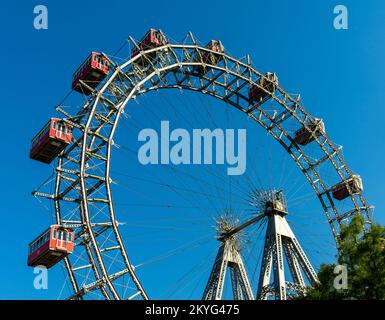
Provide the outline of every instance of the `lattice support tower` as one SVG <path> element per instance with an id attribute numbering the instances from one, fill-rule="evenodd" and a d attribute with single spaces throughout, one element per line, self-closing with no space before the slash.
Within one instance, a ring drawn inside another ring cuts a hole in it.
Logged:
<path id="1" fill-rule="evenodd" d="M 252 290 L 241 255 L 240 245 L 236 233 L 230 235 L 227 233 L 222 235 L 218 238 L 221 242 L 221 244 L 217 255 L 205 290 L 203 296 L 203 300 L 221 300 L 224 288 L 227 272 L 229 270 L 231 277 L 231 281 L 233 296 L 234 300 L 252 300 L 254 299 Z"/>
<path id="2" fill-rule="evenodd" d="M 305 283 L 304 276 L 308 279 L 310 285 L 314 285 L 318 280 L 317 275 L 305 253 L 295 236 L 285 217 L 287 214 L 285 201 L 282 192 L 274 192 L 272 201 L 266 202 L 265 213 L 264 213 L 268 220 L 262 261 L 257 294 L 257 299 L 267 299 L 271 295 L 280 300 L 286 300 L 298 294 L 305 293 L 307 287 Z M 292 279 L 292 283 L 286 280 L 287 271 L 286 273 L 284 259 L 285 259 Z"/>

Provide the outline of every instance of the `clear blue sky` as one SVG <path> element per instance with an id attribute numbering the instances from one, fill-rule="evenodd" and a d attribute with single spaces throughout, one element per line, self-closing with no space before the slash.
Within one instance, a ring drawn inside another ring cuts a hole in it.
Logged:
<path id="1" fill-rule="evenodd" d="M 350 168 L 363 177 L 366 198 L 376 207 L 374 219 L 385 224 L 384 179 L 385 148 L 384 103 L 385 43 L 383 39 L 385 27 L 385 3 L 381 1 L 296 1 L 243 1 L 212 1 L 155 1 L 137 2 L 112 0 L 111 1 L 43 1 L 49 12 L 49 30 L 38 31 L 33 28 L 33 7 L 41 3 L 36 1 L 8 2 L 4 4 L 0 21 L 2 74 L 1 78 L 3 150 L 1 159 L 2 179 L 0 210 L 2 222 L 0 298 L 45 298 L 57 298 L 62 283 L 61 270 L 53 271 L 49 291 L 35 291 L 32 285 L 34 274 L 26 265 L 27 243 L 52 222 L 45 209 L 30 195 L 31 190 L 50 175 L 50 169 L 28 159 L 30 139 L 53 114 L 53 106 L 61 101 L 70 88 L 70 76 L 90 51 L 97 50 L 112 53 L 123 44 L 129 33 L 138 39 L 151 27 L 160 28 L 173 39 L 181 40 L 189 30 L 204 42 L 213 39 L 220 39 L 236 58 L 249 53 L 257 69 L 276 71 L 280 76 L 280 84 L 289 92 L 300 92 L 306 109 L 313 115 L 324 119 L 329 136 L 337 143 L 344 146 L 344 156 Z M 349 11 L 349 30 L 338 30 L 333 29 L 333 7 L 338 4 L 345 4 Z"/>

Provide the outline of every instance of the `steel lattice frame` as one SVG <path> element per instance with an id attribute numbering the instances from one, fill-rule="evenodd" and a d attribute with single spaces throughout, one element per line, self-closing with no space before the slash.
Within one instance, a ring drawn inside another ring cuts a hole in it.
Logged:
<path id="1" fill-rule="evenodd" d="M 203 300 L 221 300 L 223 292 L 227 270 L 230 269 L 233 294 L 234 299 L 239 300 L 254 300 L 252 289 L 244 265 L 239 244 L 236 237 L 231 237 L 224 240 L 221 244 L 219 249 L 206 287 L 203 296 Z"/>
<path id="2" fill-rule="evenodd" d="M 195 91 L 215 97 L 238 109 L 254 120 L 278 141 L 299 167 L 314 190 L 323 208 L 331 227 L 333 235 L 337 243 L 340 226 L 346 219 L 355 214 L 362 214 L 369 224 L 371 220 L 370 208 L 361 194 L 350 195 L 353 209 L 346 212 L 338 212 L 331 195 L 331 186 L 324 181 L 318 168 L 326 163 L 333 168 L 341 181 L 351 178 L 352 173 L 344 161 L 339 148 L 322 132 L 311 144 L 317 144 L 324 156 L 314 159 L 306 154 L 306 148 L 296 144 L 291 134 L 285 127 L 286 122 L 296 123 L 299 129 L 315 119 L 302 108 L 298 98 L 289 94 L 279 87 L 272 93 L 259 86 L 258 81 L 264 75 L 252 66 L 249 58 L 238 60 L 224 53 L 219 54 L 222 59 L 217 65 L 202 61 L 202 52 L 215 53 L 196 43 L 193 36 L 189 34 L 189 44 L 171 44 L 145 51 L 121 64 L 116 63 L 112 57 L 105 56 L 110 60 L 113 71 L 99 90 L 94 90 L 90 98 L 75 115 L 69 114 L 59 106 L 55 109 L 63 114 L 67 122 L 74 126 L 74 142 L 60 155 L 55 173 L 57 177 L 53 194 L 34 192 L 34 195 L 48 198 L 54 200 L 57 223 L 77 228 L 77 251 L 80 245 L 84 247 L 84 257 L 76 261 L 65 258 L 65 264 L 74 293 L 71 299 L 81 299 L 87 294 L 98 291 L 107 299 L 134 298 L 149 299 L 148 295 L 137 277 L 128 256 L 119 232 L 112 199 L 110 170 L 111 152 L 114 145 L 113 139 L 119 120 L 127 104 L 137 96 L 153 90 L 164 89 L 183 89 Z M 277 111 L 273 113 L 265 109 L 263 103 L 257 104 L 250 102 L 247 96 L 247 90 L 250 85 L 255 85 L 268 94 L 271 101 L 276 103 Z M 122 276 L 130 278 L 128 282 L 122 286 L 129 292 L 129 296 L 122 296 L 117 288 L 117 282 Z M 106 266 L 106 254 L 115 251 L 115 261 L 119 260 L 119 269 L 112 264 Z M 193 71 L 193 66 L 202 66 L 208 71 L 204 75 Z M 70 218 L 65 209 L 67 204 L 74 206 Z M 87 272 L 86 280 L 82 282 L 78 272 Z M 135 63 L 142 59 L 148 63 L 144 68 Z M 149 53 L 156 54 L 155 61 L 146 57 Z M 102 243 L 97 239 L 107 233 Z M 129 39 L 136 46 L 135 40 Z M 104 220 L 99 216 L 104 215 Z"/>

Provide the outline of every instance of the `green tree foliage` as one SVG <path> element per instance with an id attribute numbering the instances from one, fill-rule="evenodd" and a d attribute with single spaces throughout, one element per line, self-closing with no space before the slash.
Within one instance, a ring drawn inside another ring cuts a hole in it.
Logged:
<path id="1" fill-rule="evenodd" d="M 352 220 L 348 226 L 343 226 L 340 235 L 340 247 L 338 261 L 334 264 L 325 264 L 321 265 L 318 275 L 320 282 L 313 288 L 309 290 L 305 296 L 299 297 L 301 299 L 385 299 L 385 228 L 378 224 L 372 224 L 366 232 L 363 232 L 364 224 L 364 220 L 362 216 L 356 215 Z M 347 280 L 348 288 L 339 290 L 335 289 L 333 284 L 336 276 L 334 269 L 337 264 L 346 266 L 348 278 Z"/>

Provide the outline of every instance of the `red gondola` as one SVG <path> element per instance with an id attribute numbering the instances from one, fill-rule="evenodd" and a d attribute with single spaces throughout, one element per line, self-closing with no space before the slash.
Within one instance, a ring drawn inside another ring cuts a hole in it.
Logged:
<path id="1" fill-rule="evenodd" d="M 83 94 L 87 95 L 91 94 L 94 89 L 105 79 L 109 72 L 109 68 L 110 64 L 107 58 L 100 53 L 96 52 L 92 52 L 89 56 L 73 75 L 72 80 L 72 89 Z M 87 86 L 81 84 L 80 81 L 84 82 Z"/>
<path id="2" fill-rule="evenodd" d="M 196 58 L 195 61 L 201 61 L 204 63 L 213 64 L 211 65 L 216 65 L 223 59 L 222 55 L 202 50 L 199 50 L 199 53 Z M 224 47 L 220 41 L 214 40 L 212 40 L 204 47 L 215 52 L 222 53 L 224 53 L 225 48 Z M 206 70 L 203 66 L 199 65 L 200 66 L 194 66 L 194 70 L 202 74 L 206 72 Z"/>
<path id="3" fill-rule="evenodd" d="M 138 44 L 138 48 L 135 48 L 132 52 L 131 58 L 133 58 L 141 52 L 139 51 L 148 50 L 154 48 L 163 46 L 169 43 L 163 33 L 159 30 L 154 29 L 150 29 L 146 34 L 140 41 Z M 148 60 L 144 58 L 140 58 L 142 59 L 138 59 L 134 62 L 142 66 L 146 66 L 148 64 Z M 153 60 L 156 56 L 156 52 L 152 52 L 154 53 L 145 54 L 148 59 Z"/>
<path id="4" fill-rule="evenodd" d="M 257 82 L 259 85 L 272 94 L 273 94 L 276 89 L 278 85 L 278 78 L 275 73 L 267 72 L 264 77 L 260 77 Z M 266 99 L 269 95 L 270 94 L 266 92 L 262 89 L 256 85 L 251 85 L 249 88 L 249 93 L 248 91 L 249 99 L 250 101 L 254 101 L 261 102 Z"/>
<path id="5" fill-rule="evenodd" d="M 332 188 L 332 194 L 334 198 L 338 200 L 342 200 L 348 197 L 353 194 L 357 194 L 363 191 L 363 186 L 361 177 L 357 175 L 353 175 L 351 178 L 341 182 Z"/>
<path id="6" fill-rule="evenodd" d="M 310 122 L 310 123 L 296 131 L 294 139 L 296 143 L 301 145 L 304 146 L 308 144 L 313 141 L 315 137 L 319 137 L 320 135 L 325 133 L 325 126 L 322 120 L 320 119 L 315 118 L 315 119 Z"/>
<path id="7" fill-rule="evenodd" d="M 40 161 L 44 163 L 50 163 L 67 145 L 71 143 L 72 135 L 72 127 L 67 123 L 60 119 L 52 118 L 34 138 L 32 141 L 30 149 L 30 158 L 36 160 Z"/>
<path id="8" fill-rule="evenodd" d="M 64 227 L 59 225 L 53 225 L 32 242 L 29 244 L 28 257 L 28 265 L 33 267 L 41 265 L 46 267 L 47 269 L 51 267 L 73 252 L 74 248 L 74 233 L 73 229 Z"/>

